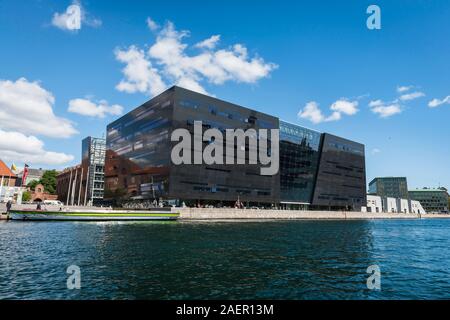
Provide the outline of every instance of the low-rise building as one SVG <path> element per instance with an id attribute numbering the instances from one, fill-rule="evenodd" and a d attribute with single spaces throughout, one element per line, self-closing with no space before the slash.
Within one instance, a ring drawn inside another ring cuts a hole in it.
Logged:
<path id="1" fill-rule="evenodd" d="M 25 188 L 17 187 L 16 186 L 17 175 L 13 173 L 11 169 L 0 159 L 0 203 L 10 201 L 21 204 L 22 198 L 22 194 Z"/>
<path id="2" fill-rule="evenodd" d="M 424 209 L 419 201 L 414 200 L 410 200 L 410 209 L 411 213 L 422 214 L 426 214 L 426 213 L 425 209 Z"/>
<path id="3" fill-rule="evenodd" d="M 375 213 L 381 212 L 390 213 L 402 213 L 409 214 L 407 213 L 423 214 L 427 213 L 421 205 L 419 201 L 407 199 L 387 197 L 383 197 L 374 195 L 367 195 L 367 205 L 364 207 L 362 207 L 362 212 Z"/>
<path id="4" fill-rule="evenodd" d="M 398 213 L 397 200 L 398 199 L 390 197 L 386 197 L 384 198 L 383 199 L 383 204 L 384 212 L 394 213 Z"/>
<path id="5" fill-rule="evenodd" d="M 410 211 L 410 207 L 409 200 L 407 199 L 397 198 L 397 208 L 398 212 L 405 213 L 409 213 Z"/>
<path id="6" fill-rule="evenodd" d="M 367 195 L 367 212 L 376 213 L 383 212 L 383 208 L 382 199 L 380 196 L 371 195 Z"/>
<path id="7" fill-rule="evenodd" d="M 416 200 L 420 202 L 424 209 L 429 213 L 449 213 L 448 200 L 449 196 L 446 188 L 441 188 L 434 189 L 428 188 L 424 188 L 422 189 L 410 190 L 409 195 L 412 200 Z"/>
<path id="8" fill-rule="evenodd" d="M 399 198 L 404 199 L 408 199 L 408 192 L 407 181 L 406 177 L 377 177 L 372 180 L 369 184 L 369 194 L 373 195 L 377 195 L 383 197 Z"/>

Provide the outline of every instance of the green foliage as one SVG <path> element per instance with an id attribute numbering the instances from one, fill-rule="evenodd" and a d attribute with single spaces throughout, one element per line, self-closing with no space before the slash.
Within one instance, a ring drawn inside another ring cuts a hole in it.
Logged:
<path id="1" fill-rule="evenodd" d="M 23 193 L 22 196 L 22 200 L 23 202 L 27 202 L 31 200 L 31 193 L 28 191 L 27 191 Z"/>
<path id="2" fill-rule="evenodd" d="M 51 194 L 55 194 L 56 192 L 56 178 L 57 174 L 56 170 L 48 170 L 47 172 L 46 170 L 42 177 L 39 181 L 39 183 L 43 185 L 45 190 L 46 191 Z"/>
<path id="3" fill-rule="evenodd" d="M 30 182 L 27 185 L 27 187 L 34 191 L 36 186 L 37 186 L 38 183 L 39 185 L 39 180 L 34 180 Z"/>
<path id="4" fill-rule="evenodd" d="M 56 170 L 48 170 L 47 172 L 46 170 L 40 180 L 34 180 L 28 183 L 27 185 L 33 192 L 38 184 L 42 184 L 43 185 L 45 190 L 44 191 L 49 193 L 52 194 L 56 194 L 56 178 L 57 174 Z"/>

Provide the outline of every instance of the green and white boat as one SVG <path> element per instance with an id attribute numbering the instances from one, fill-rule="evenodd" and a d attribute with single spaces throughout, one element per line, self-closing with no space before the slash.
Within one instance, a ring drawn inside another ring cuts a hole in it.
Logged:
<path id="1" fill-rule="evenodd" d="M 55 220 L 60 221 L 62 220 L 67 221 L 136 221 L 159 220 L 175 220 L 179 218 L 179 213 L 168 211 L 152 211 L 124 210 L 98 209 L 92 209 L 56 210 L 17 210 L 11 209 L 9 213 L 9 219 L 13 220 L 32 221 L 51 221 Z"/>

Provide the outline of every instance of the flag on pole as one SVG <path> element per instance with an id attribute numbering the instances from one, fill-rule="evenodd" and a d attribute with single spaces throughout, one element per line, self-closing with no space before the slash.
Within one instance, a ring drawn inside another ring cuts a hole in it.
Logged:
<path id="1" fill-rule="evenodd" d="M 27 179 L 29 165 L 25 164 L 23 173 L 22 178 L 22 186 L 25 186 L 26 184 L 26 177 Z"/>
<path id="2" fill-rule="evenodd" d="M 13 163 L 11 166 L 11 172 L 12 170 L 15 174 L 17 170 L 17 169 L 16 165 Z"/>

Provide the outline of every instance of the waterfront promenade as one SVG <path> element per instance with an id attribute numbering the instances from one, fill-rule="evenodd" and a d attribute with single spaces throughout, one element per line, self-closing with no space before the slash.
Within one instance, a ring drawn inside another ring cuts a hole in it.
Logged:
<path id="1" fill-rule="evenodd" d="M 350 220 L 373 219 L 409 219 L 432 218 L 450 218 L 449 214 L 429 214 L 421 215 L 410 213 L 379 213 L 359 212 L 337 211 L 314 211 L 292 210 L 274 210 L 252 209 L 216 208 L 172 208 L 171 211 L 180 213 L 180 219 L 185 221 L 192 220 L 282 220 L 290 220 L 295 219 L 304 220 Z M 34 209 L 35 205 L 16 205 L 12 208 L 29 209 Z M 6 210 L 5 204 L 0 204 L 0 212 L 3 214 Z M 84 207 L 73 207 L 79 209 Z M 3 215 L 3 218 L 7 217 Z"/>

